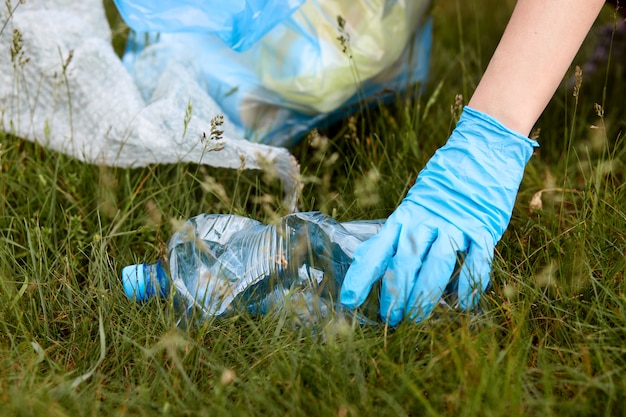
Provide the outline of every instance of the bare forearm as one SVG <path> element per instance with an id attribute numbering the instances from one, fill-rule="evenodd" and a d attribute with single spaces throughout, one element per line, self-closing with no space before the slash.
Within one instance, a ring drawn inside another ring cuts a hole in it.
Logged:
<path id="1" fill-rule="evenodd" d="M 522 134 L 527 135 L 550 100 L 604 4 L 604 0 L 519 0 L 498 46 L 469 104 L 473 108 L 491 115 L 509 128 Z"/>

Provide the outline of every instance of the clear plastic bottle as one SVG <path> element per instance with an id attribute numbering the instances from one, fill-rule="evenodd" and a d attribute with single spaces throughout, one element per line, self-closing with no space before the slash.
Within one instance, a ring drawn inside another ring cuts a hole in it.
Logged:
<path id="1" fill-rule="evenodd" d="M 175 303 L 183 312 L 181 319 L 186 322 L 192 317 L 203 318 L 226 315 L 238 309 L 252 313 L 265 314 L 275 309 L 287 309 L 304 323 L 315 323 L 326 317 L 331 310 L 344 314 L 354 314 L 341 308 L 338 302 L 340 288 L 356 247 L 377 232 L 384 220 L 341 222 L 319 212 L 304 212 L 287 215 L 274 224 L 266 225 L 252 219 L 236 215 L 204 214 L 191 218 L 169 240 L 169 274 L 161 263 L 129 265 L 122 270 L 122 278 L 126 294 L 132 299 L 145 300 L 153 296 L 167 297 L 173 286 Z M 356 315 L 360 322 L 369 322 L 363 315 Z"/>

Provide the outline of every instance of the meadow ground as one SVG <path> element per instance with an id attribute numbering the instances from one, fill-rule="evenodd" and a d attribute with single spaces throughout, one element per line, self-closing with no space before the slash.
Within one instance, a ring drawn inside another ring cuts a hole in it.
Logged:
<path id="1" fill-rule="evenodd" d="M 496 251 L 491 290 L 482 298 L 480 315 L 445 310 L 423 324 L 403 323 L 393 330 L 384 326 L 328 326 L 315 332 L 290 326 L 281 314 L 259 317 L 241 314 L 188 329 L 177 329 L 169 301 L 131 302 L 124 295 L 119 278 L 122 266 L 139 261 L 151 262 L 164 255 L 174 219 L 184 219 L 202 212 L 237 213 L 265 221 L 282 212 L 280 186 L 271 176 L 188 165 L 153 166 L 130 170 L 86 165 L 6 134 L 0 135 L 0 415 L 32 416 L 143 415 L 323 416 L 489 415 L 621 415 L 626 413 L 626 301 L 624 276 L 626 248 L 626 154 L 621 133 L 626 123 L 624 108 L 624 63 L 617 61 L 593 74 L 584 74 L 577 98 L 565 82 L 536 126 L 541 147 L 528 165 L 510 225 Z M 304 182 L 301 210 L 321 210 L 341 220 L 384 218 L 392 212 L 432 153 L 445 142 L 455 121 L 457 94 L 469 98 L 505 24 L 514 1 L 437 2 L 434 11 L 436 29 L 431 80 L 422 94 L 358 114 L 293 149 L 302 166 Z M 593 31 L 574 64 L 583 65 L 597 38 Z M 109 6 L 118 43 L 125 32 Z M 607 8 L 595 28 L 615 20 Z"/>

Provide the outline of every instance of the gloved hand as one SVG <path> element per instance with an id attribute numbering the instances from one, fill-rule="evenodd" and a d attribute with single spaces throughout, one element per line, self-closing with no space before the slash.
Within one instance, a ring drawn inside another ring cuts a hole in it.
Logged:
<path id="1" fill-rule="evenodd" d="M 459 305 L 463 309 L 472 308 L 488 285 L 494 248 L 508 225 L 525 166 L 538 143 L 506 128 L 492 117 L 466 106 L 458 123 L 447 143 L 437 151 L 420 173 L 415 183 L 403 201 L 386 221 L 379 233 L 356 248 L 353 262 L 346 275 L 340 294 L 340 302 L 348 308 L 356 308 L 364 302 L 375 282 L 382 278 L 380 301 L 380 314 L 390 325 L 395 325 L 406 316 L 417 322 L 426 318 L 442 296 L 458 261 L 462 262 L 457 291 Z"/>

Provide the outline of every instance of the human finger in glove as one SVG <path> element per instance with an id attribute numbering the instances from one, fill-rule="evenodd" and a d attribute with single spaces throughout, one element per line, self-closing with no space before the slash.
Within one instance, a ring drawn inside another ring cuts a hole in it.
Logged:
<path id="1" fill-rule="evenodd" d="M 460 267 L 457 292 L 459 306 L 464 309 L 473 307 L 489 283 L 494 249 L 508 225 L 525 166 L 538 144 L 518 132 L 528 133 L 556 89 L 603 4 L 602 0 L 556 0 L 548 2 L 533 0 L 518 0 L 510 21 L 482 79 L 447 143 L 437 151 L 418 176 L 416 182 L 402 202 L 387 220 L 379 233 L 358 247 L 341 289 L 340 302 L 348 308 L 356 308 L 364 302 L 374 284 L 381 279 L 380 314 L 392 326 L 406 317 L 417 322 L 426 318 L 441 298 L 458 263 Z"/>
<path id="2" fill-rule="evenodd" d="M 462 264 L 458 282 L 458 302 L 463 309 L 474 305 L 488 284 L 495 244 L 499 241 L 509 222 L 524 169 L 538 143 L 508 129 L 487 115 L 466 106 L 456 127 L 445 146 L 438 150 L 418 176 L 416 182 L 400 205 L 387 220 L 379 233 L 358 247 L 341 291 L 341 302 L 351 309 L 363 303 L 376 280 L 383 277 L 380 301 L 380 314 L 393 326 L 406 316 L 418 322 L 427 316 L 438 302 L 450 280 L 460 255 Z"/>

